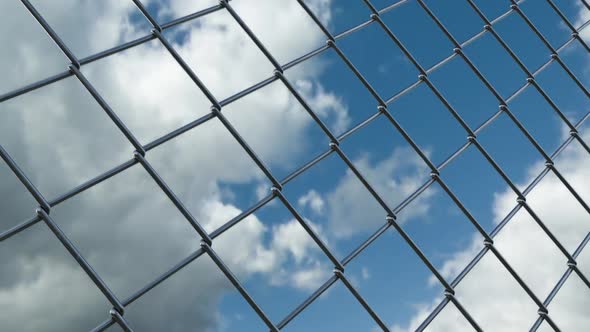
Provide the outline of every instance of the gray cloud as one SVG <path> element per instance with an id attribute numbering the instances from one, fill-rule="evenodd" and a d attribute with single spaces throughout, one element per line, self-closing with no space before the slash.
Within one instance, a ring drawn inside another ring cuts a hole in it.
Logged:
<path id="1" fill-rule="evenodd" d="M 52 209 L 51 215 L 121 300 L 198 248 L 199 237 L 140 166 L 136 166 Z M 1 104 L 0 141 L 31 179 L 49 199 L 131 157 L 132 147 L 78 82 L 71 78 Z M 87 330 L 106 318 L 110 306 L 44 224 L 40 224 L 0 244 L 0 321 L 6 331 L 72 331 Z M 82 68 L 84 73 L 144 144 L 154 137 L 154 131 L 162 134 L 207 112 L 208 106 L 201 94 L 160 45 L 152 43 Z M 228 201 L 223 202 L 218 183 L 259 183 L 262 177 L 231 136 L 217 123 L 213 121 L 150 152 L 147 157 L 210 231 L 241 211 Z M 128 308 L 128 317 L 139 330 L 156 331 L 217 330 L 223 322 L 216 310 L 220 297 L 230 286 L 208 259 L 203 258 Z M 176 46 L 211 88 L 222 95 L 246 88 L 254 77 L 271 75 L 271 70 L 258 64 L 265 60 L 226 13 L 219 13 L 185 28 L 188 38 Z M 134 7 L 117 1 L 90 3 L 65 0 L 59 3 L 34 3 L 74 52 L 81 56 L 109 47 L 140 33 L 129 17 Z M 265 121 L 272 121 L 277 126 L 261 126 L 262 118 L 252 118 L 252 113 L 228 109 L 230 120 L 238 122 L 270 164 L 289 164 L 291 154 L 284 151 L 282 142 L 305 141 L 305 133 L 312 120 L 304 113 L 292 111 L 297 103 L 276 84 L 239 103 L 241 109 L 267 109 Z M 5 14 L 7 27 L 21 27 L 18 39 L 3 34 L 2 64 L 11 64 L 0 86 L 4 92 L 65 69 L 66 61 L 22 6 L 12 2 L 2 2 L 0 9 Z M 278 267 L 290 253 L 264 244 L 262 237 L 269 230 L 253 215 L 217 241 L 214 247 L 240 277 L 245 278 L 254 273 L 267 273 Z M 2 231 L 33 215 L 35 205 L 5 166 L 0 169 Z M 275 32 L 293 36 L 295 27 L 301 38 L 296 40 L 283 38 L 270 43 L 280 52 L 321 44 L 321 33 L 310 24 L 288 24 Z M 280 18 L 272 16 L 263 20 L 271 27 L 280 19 L 298 23 L 305 14 L 281 3 L 267 2 L 268 11 L 284 13 Z M 327 91 L 315 89 L 306 93 L 320 100 L 336 100 Z M 323 103 L 328 112 L 347 112 L 342 106 Z M 299 72 L 294 79 L 313 80 L 316 74 Z M 237 247 L 241 250 L 240 262 L 228 253 Z M 231 73 L 222 72 L 227 63 L 236 64 Z M 329 10 L 329 2 L 322 1 L 324 10 Z M 213 36 L 217 43 L 206 43 Z M 172 2 L 174 10 L 181 2 Z M 248 9 L 237 4 L 236 10 Z M 273 252 L 284 256 L 272 258 Z"/>

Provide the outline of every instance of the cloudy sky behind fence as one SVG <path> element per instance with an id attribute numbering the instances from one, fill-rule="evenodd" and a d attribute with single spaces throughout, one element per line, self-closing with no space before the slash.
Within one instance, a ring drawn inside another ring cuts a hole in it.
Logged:
<path id="1" fill-rule="evenodd" d="M 200 237 L 141 166 L 136 165 L 52 208 L 50 215 L 119 298 L 125 299 L 199 248 Z M 49 201 L 132 157 L 134 148 L 75 77 L 71 77 L 0 103 L 0 143 Z M 0 243 L 0 323 L 2 331 L 89 331 L 107 318 L 111 306 L 44 223 L 39 223 Z M 333 275 L 333 265 L 279 199 L 274 200 L 214 240 L 213 248 L 240 280 L 275 325 Z M 272 184 L 219 121 L 215 118 L 147 152 L 146 158 L 209 233 L 271 193 Z M 210 102 L 157 39 L 83 66 L 81 71 L 143 145 L 210 112 Z M 125 316 L 136 331 L 267 331 L 267 327 L 205 254 L 127 307 Z M 442 299 L 444 288 L 392 227 L 345 267 L 345 275 L 392 331 L 413 331 Z M 334 153 L 285 185 L 283 193 L 338 258 L 342 259 L 386 223 L 386 213 L 339 157 Z M 222 112 L 280 180 L 329 148 L 329 139 L 280 80 L 224 106 Z M 226 10 L 220 10 L 162 32 L 217 99 L 221 101 L 273 75 L 273 67 Z M 400 212 L 397 220 L 447 280 L 452 280 L 483 246 L 483 238 L 440 186 L 434 184 Z M 344 139 L 340 147 L 390 206 L 394 208 L 430 178 L 430 169 L 383 115 Z M 151 27 L 131 1 L 30 1 L 79 59 L 150 33 Z M 378 103 L 332 48 L 284 72 L 287 78 L 333 133 L 340 135 L 378 112 Z M 69 62 L 19 1 L 1 1 L 0 95 L 66 70 Z M 538 317 L 537 306 L 492 254 L 486 255 L 455 289 L 458 299 L 485 331 L 527 331 Z M 231 5 L 278 61 L 283 65 L 325 44 L 327 38 L 296 1 L 231 1 Z M 525 210 L 521 209 L 495 239 L 495 246 L 540 299 L 544 300 L 567 268 L 567 260 Z M 443 180 L 489 233 L 516 205 L 516 195 L 473 145 L 440 171 Z M 467 141 L 467 133 L 424 82 L 389 104 L 388 110 L 437 166 Z M 419 72 L 376 22 L 337 40 L 339 47 L 385 100 L 418 81 Z M 526 198 L 529 205 L 571 254 L 590 230 L 590 215 L 554 174 L 547 175 Z M 544 169 L 544 159 L 505 113 L 478 134 L 478 140 L 521 191 Z M 460 56 L 453 58 L 427 76 L 473 130 L 498 111 L 498 102 Z M 416 0 L 411 0 L 381 15 L 384 21 L 425 69 L 453 54 L 453 45 Z M 378 331 L 378 326 L 340 281 L 285 327 L 284 331 Z M 549 154 L 556 150 L 569 136 L 569 129 L 538 91 L 530 86 L 510 102 L 510 109 Z M 505 99 L 526 83 L 527 76 L 489 32 L 462 49 Z M 590 111 L 589 97 L 555 61 L 534 78 L 574 125 Z M 548 308 L 551 318 L 565 331 L 578 331 L 589 325 L 590 289 L 573 273 Z M 532 72 L 551 59 L 551 52 L 514 10 L 493 27 Z M 0 163 L 0 233 L 34 216 L 37 203 L 4 163 Z M 485 24 L 466 0 L 430 1 L 425 2 L 458 41 L 462 42 L 481 32 Z M 369 19 L 371 12 L 363 1 L 309 0 L 308 5 L 334 35 Z M 555 166 L 586 202 L 590 202 L 590 155 L 576 140 L 555 159 Z M 546 1 L 527 0 L 519 6 L 555 49 L 568 41 L 572 33 Z M 218 1 L 143 1 L 160 24 L 215 5 Z M 590 86 L 588 49 L 575 39 L 559 55 L 584 86 Z M 428 327 L 433 331 L 472 331 L 471 326 L 450 303 Z M 576 28 L 590 19 L 590 11 L 579 0 L 553 0 Z M 510 1 L 475 1 L 490 21 L 510 10 Z M 578 269 L 590 276 L 590 255 L 587 249 L 578 257 Z M 579 128 L 581 138 L 590 144 L 587 124 Z M 384 8 L 393 1 L 374 0 L 376 8 Z M 586 29 L 581 38 L 590 43 Z"/>

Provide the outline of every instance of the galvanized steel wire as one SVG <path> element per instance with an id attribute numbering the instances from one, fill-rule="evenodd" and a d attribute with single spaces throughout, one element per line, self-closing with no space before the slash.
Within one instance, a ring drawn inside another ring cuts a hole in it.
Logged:
<path id="1" fill-rule="evenodd" d="M 574 252 L 568 252 L 527 202 L 526 197 L 547 174 L 553 173 L 590 215 L 590 208 L 563 176 L 553 160 L 569 145 L 575 142 L 590 154 L 590 148 L 577 131 L 590 117 L 590 110 L 576 124 L 570 121 L 537 81 L 535 77 L 553 63 L 557 63 L 586 97 L 590 98 L 589 90 L 561 58 L 560 53 L 572 43 L 579 43 L 586 52 L 590 52 L 589 44 L 579 35 L 590 23 L 575 27 L 552 0 L 545 0 L 571 32 L 570 38 L 557 49 L 552 46 L 520 6 L 525 0 L 509 0 L 503 14 L 490 21 L 473 0 L 465 0 L 481 20 L 484 29 L 462 42 L 458 41 L 423 0 L 401 0 L 379 10 L 368 0 L 362 0 L 371 13 L 369 20 L 336 35 L 332 34 L 303 0 L 295 0 L 325 35 L 326 44 L 285 64 L 279 63 L 242 19 L 227 0 L 220 0 L 220 4 L 162 24 L 146 9 L 140 0 L 131 0 L 153 27 L 150 34 L 81 59 L 76 56 L 28 0 L 20 0 L 65 55 L 64 71 L 0 96 L 0 103 L 72 76 L 76 77 L 135 149 L 129 160 L 50 200 L 46 199 L 1 145 L 0 156 L 37 202 L 38 207 L 31 218 L 0 234 L 1 242 L 40 222 L 44 222 L 113 306 L 107 317 L 94 331 L 103 331 L 115 323 L 126 331 L 133 331 L 125 316 L 125 308 L 155 287 L 203 255 L 208 255 L 271 331 L 280 331 L 336 282 L 341 282 L 349 290 L 379 327 L 385 331 L 390 329 L 348 279 L 344 267 L 390 228 L 398 232 L 417 257 L 431 272 L 444 288 L 443 299 L 416 330 L 423 331 L 450 302 L 455 306 L 476 331 L 483 331 L 477 321 L 455 295 L 455 288 L 486 254 L 491 252 L 538 307 L 538 319 L 531 323 L 531 331 L 535 331 L 546 321 L 555 331 L 560 331 L 547 307 L 573 272 L 590 288 L 590 281 L 577 266 L 576 260 L 590 240 L 589 232 Z M 145 170 L 200 236 L 201 247 L 126 299 L 119 299 L 110 289 L 50 216 L 52 208 L 96 185 L 138 164 Z M 216 238 L 268 203 L 279 200 L 301 225 L 334 266 L 334 274 L 318 289 L 280 321 L 273 322 L 213 249 Z M 218 119 L 260 169 L 273 185 L 268 195 L 209 234 L 149 162 L 149 151 L 213 119 Z M 84 65 L 157 39 L 212 104 L 209 113 L 146 144 L 141 143 L 80 70 Z M 337 258 L 281 191 L 285 185 L 331 154 L 337 155 L 347 166 L 384 210 L 386 217 L 381 227 L 341 261 Z M 324 151 L 281 180 L 276 177 L 222 112 L 224 107 L 276 81 L 280 81 L 331 141 Z M 223 100 L 218 100 L 200 79 L 164 35 L 163 31 L 218 11 L 226 11 L 249 37 L 275 69 L 267 78 Z M 459 208 L 483 239 L 481 250 L 453 281 L 446 280 L 399 223 L 396 217 L 406 206 L 436 183 Z M 390 206 L 377 192 L 340 146 L 341 142 L 375 119 L 385 117 L 430 169 L 430 178 L 397 206 Z M 375 100 L 377 108 L 374 114 L 338 136 L 333 133 L 283 73 L 287 70 L 328 51 L 333 50 Z M 544 301 L 536 295 L 494 245 L 494 239 L 521 208 L 525 210 L 560 251 L 564 259 L 564 274 Z M 447 185 L 442 170 L 471 146 L 475 147 L 517 196 L 514 208 L 489 234 Z M 440 101 L 465 131 L 466 142 L 440 164 L 435 165 L 407 133 L 388 108 L 397 98 L 424 84 Z M 404 54 L 419 73 L 417 80 L 390 97 L 381 96 L 364 77 L 339 46 L 339 41 L 370 25 L 377 25 Z M 545 161 L 545 168 L 524 190 L 520 190 L 478 140 L 477 135 L 503 114 L 507 115 Z M 428 76 L 456 57 L 464 62 L 497 100 L 499 109 L 476 129 L 468 125 Z M 424 12 L 454 46 L 447 56 L 428 68 L 422 66 L 380 16 L 411 1 L 416 1 Z M 510 109 L 510 102 L 528 88 L 536 89 L 569 130 L 568 138 L 552 153 L 545 151 Z M 469 44 L 487 34 L 492 35 L 527 77 L 520 87 L 507 97 L 502 96 L 462 49 Z M 494 26 L 509 15 L 517 15 L 547 48 L 547 61 L 534 70 L 527 67 L 495 30 Z M 587 0 L 580 0 L 582 5 L 590 9 Z"/>

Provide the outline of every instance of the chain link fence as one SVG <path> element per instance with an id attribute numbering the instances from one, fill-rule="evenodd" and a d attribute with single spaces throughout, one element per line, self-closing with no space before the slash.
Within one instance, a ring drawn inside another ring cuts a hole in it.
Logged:
<path id="1" fill-rule="evenodd" d="M 39 222 L 44 222 L 112 305 L 109 315 L 94 331 L 103 331 L 116 324 L 126 331 L 133 331 L 132 326 L 125 317 L 125 308 L 201 256 L 207 254 L 272 332 L 281 330 L 335 283 L 341 282 L 358 301 L 381 329 L 390 330 L 348 278 L 344 268 L 389 228 L 395 229 L 420 260 L 432 273 L 444 288 L 444 297 L 416 330 L 423 331 L 447 305 L 454 305 L 476 331 L 482 330 L 477 321 L 455 295 L 455 288 L 486 254 L 491 252 L 538 307 L 538 319 L 531 323 L 531 331 L 536 331 L 544 321 L 556 331 L 560 330 L 547 307 L 573 272 L 590 288 L 590 281 L 577 266 L 576 259 L 590 240 L 589 232 L 574 252 L 567 251 L 526 201 L 526 197 L 547 174 L 554 174 L 589 214 L 590 208 L 564 177 L 553 161 L 566 147 L 575 142 L 590 154 L 590 148 L 578 133 L 578 129 L 590 118 L 590 112 L 573 124 L 534 78 L 552 63 L 557 63 L 587 98 L 590 94 L 583 83 L 561 58 L 560 53 L 570 44 L 579 43 L 587 53 L 590 48 L 579 33 L 589 25 L 590 21 L 576 27 L 552 0 L 545 0 L 571 32 L 570 38 L 558 48 L 553 47 L 520 6 L 525 0 L 507 1 L 507 11 L 493 19 L 488 19 L 473 0 L 465 0 L 481 20 L 484 29 L 462 42 L 458 41 L 423 0 L 400 0 L 379 10 L 368 0 L 363 1 L 372 13 L 367 21 L 336 35 L 332 34 L 303 0 L 296 0 L 325 35 L 327 44 L 285 64 L 280 64 L 245 23 L 227 0 L 221 0 L 217 5 L 165 23 L 159 23 L 139 0 L 132 0 L 153 27 L 150 34 L 82 59 L 77 58 L 43 17 L 28 0 L 20 0 L 68 59 L 67 69 L 60 73 L 0 96 L 0 103 L 72 76 L 77 78 L 136 150 L 129 160 L 51 200 L 45 198 L 1 145 L 0 156 L 39 204 L 33 217 L 0 234 L 1 242 Z M 52 208 L 119 173 L 138 164 L 145 169 L 203 240 L 199 249 L 126 299 L 119 299 L 110 289 L 55 222 L 50 212 Z M 334 266 L 334 275 L 280 321 L 273 323 L 215 251 L 215 239 L 268 203 L 279 200 L 301 225 Z M 209 121 L 218 119 L 272 183 L 271 193 L 211 233 L 207 232 L 149 163 L 149 151 Z M 79 69 L 85 65 L 155 39 L 159 41 L 211 103 L 210 113 L 143 146 Z M 342 260 L 338 260 L 310 225 L 282 193 L 282 187 L 331 154 L 338 155 L 388 215 L 382 226 Z M 268 85 L 280 80 L 331 141 L 326 150 L 284 178 L 278 179 L 252 149 L 223 113 L 223 107 Z M 164 35 L 163 31 L 218 11 L 227 11 L 273 66 L 275 71 L 266 79 L 224 100 L 218 100 L 187 64 Z M 438 185 L 464 214 L 484 240 L 480 251 L 454 280 L 446 280 L 399 223 L 396 215 L 429 188 Z M 339 143 L 375 119 L 385 117 L 430 169 L 430 178 L 397 206 L 389 206 L 351 161 Z M 378 103 L 376 113 L 339 136 L 331 132 L 318 115 L 284 75 L 284 71 L 327 51 L 334 51 Z M 546 299 L 539 299 L 494 245 L 494 238 L 522 208 L 528 213 L 563 255 L 563 274 Z M 487 232 L 446 184 L 440 172 L 470 146 L 474 146 L 518 197 L 513 209 L 491 232 Z M 400 97 L 422 84 L 429 88 L 466 132 L 467 141 L 439 165 L 435 165 L 398 122 L 388 107 Z M 372 87 L 338 45 L 338 41 L 370 25 L 379 26 L 419 72 L 417 80 L 386 100 Z M 507 115 L 545 161 L 545 167 L 523 191 L 518 188 L 478 140 L 478 133 L 497 119 L 502 114 Z M 464 62 L 497 100 L 499 109 L 476 129 L 469 126 L 429 78 L 430 74 L 456 57 Z M 429 68 L 424 68 L 382 19 L 381 14 L 392 11 L 410 1 L 415 1 L 454 46 L 449 55 Z M 545 151 L 510 109 L 510 102 L 526 89 L 536 89 L 569 130 L 568 138 L 552 153 Z M 463 47 L 485 35 L 492 35 L 527 77 L 520 87 L 507 97 L 503 97 L 463 51 Z M 510 15 L 515 15 L 524 22 L 547 48 L 547 61 L 535 70 L 528 68 L 495 30 L 494 25 Z M 590 11 L 590 4 L 585 0 L 579 0 L 582 6 Z"/>

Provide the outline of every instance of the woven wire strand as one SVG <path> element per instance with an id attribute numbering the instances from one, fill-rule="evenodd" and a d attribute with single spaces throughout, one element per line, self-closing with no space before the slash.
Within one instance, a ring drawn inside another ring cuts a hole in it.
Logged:
<path id="1" fill-rule="evenodd" d="M 521 8 L 522 0 L 507 0 L 506 11 L 492 20 L 488 19 L 473 0 L 465 0 L 482 22 L 484 29 L 462 42 L 458 42 L 423 0 L 401 0 L 378 10 L 369 0 L 362 0 L 371 13 L 368 20 L 338 34 L 333 35 L 303 0 L 295 0 L 325 35 L 326 44 L 285 64 L 279 63 L 242 19 L 227 0 L 222 0 L 216 5 L 165 23 L 159 23 L 140 0 L 131 0 L 152 26 L 150 34 L 79 60 L 42 16 L 28 0 L 20 0 L 69 60 L 64 71 L 0 96 L 0 103 L 72 76 L 76 77 L 135 149 L 129 160 L 48 201 L 1 145 L 0 156 L 38 203 L 33 217 L 0 234 L 1 242 L 40 222 L 44 222 L 112 305 L 107 318 L 92 331 L 103 331 L 117 323 L 125 332 L 133 330 L 125 315 L 125 308 L 167 279 L 203 255 L 208 255 L 271 331 L 280 331 L 336 282 L 341 282 L 384 332 L 390 329 L 345 275 L 345 267 L 390 228 L 399 233 L 418 258 L 432 273 L 444 288 L 443 298 L 417 329 L 423 331 L 448 304 L 452 303 L 475 330 L 483 331 L 476 320 L 455 296 L 455 288 L 486 254 L 491 252 L 538 307 L 538 319 L 532 323 L 531 331 L 535 331 L 546 321 L 556 332 L 561 330 L 552 319 L 547 308 L 573 272 L 590 288 L 590 281 L 577 266 L 577 258 L 590 240 L 589 232 L 572 253 L 568 252 L 526 201 L 526 196 L 548 174 L 553 173 L 590 215 L 590 208 L 561 173 L 553 160 L 574 141 L 590 154 L 590 149 L 577 131 L 590 117 L 590 110 L 576 123 L 571 123 L 535 78 L 552 63 L 557 63 L 586 97 L 590 98 L 587 88 L 561 58 L 560 53 L 572 43 L 578 43 L 589 53 L 590 47 L 579 35 L 590 23 L 575 27 L 552 0 L 545 0 L 571 32 L 571 38 L 555 49 Z M 145 170 L 201 237 L 200 248 L 124 300 L 118 299 L 50 215 L 51 209 L 88 189 L 138 164 Z M 272 322 L 212 247 L 216 238 L 267 204 L 276 199 L 284 205 L 334 265 L 334 274 L 306 299 L 279 322 Z M 271 193 L 209 234 L 205 230 L 149 162 L 149 151 L 209 121 L 217 118 L 272 183 Z M 85 65 L 156 39 L 163 45 L 178 64 L 211 103 L 211 112 L 146 144 L 142 145 L 79 69 Z M 382 226 L 343 259 L 339 260 L 282 192 L 284 186 L 333 153 L 337 155 L 379 204 L 387 215 Z M 330 142 L 325 151 L 310 160 L 282 179 L 277 179 L 229 120 L 223 114 L 224 107 L 276 81 L 281 82 L 322 130 Z M 163 35 L 163 31 L 218 11 L 226 11 L 247 35 L 275 69 L 269 77 L 223 100 L 218 100 Z M 441 187 L 483 237 L 482 248 L 453 281 L 446 280 L 397 221 L 397 214 L 434 184 Z M 395 207 L 388 205 L 350 160 L 340 143 L 368 124 L 384 116 L 431 170 L 430 178 Z M 289 69 L 330 50 L 334 52 L 372 96 L 377 104 L 376 112 L 337 137 L 331 131 L 283 73 Z M 540 300 L 494 245 L 494 238 L 521 209 L 525 210 L 564 256 L 564 273 L 545 300 Z M 490 233 L 486 231 L 444 181 L 444 168 L 471 146 L 475 147 L 518 197 L 514 208 Z M 426 85 L 465 130 L 467 141 L 439 165 L 435 165 L 412 139 L 387 108 L 396 100 L 421 85 Z M 404 54 L 419 73 L 417 80 L 389 97 L 380 96 L 337 44 L 340 40 L 370 25 L 377 25 Z M 545 167 L 523 191 L 519 189 L 477 139 L 478 134 L 503 114 L 507 115 L 545 161 Z M 463 61 L 498 101 L 499 110 L 476 128 L 469 127 L 428 76 L 456 57 Z M 411 1 L 415 1 L 454 46 L 449 55 L 428 68 L 423 67 L 382 19 L 382 15 Z M 510 109 L 510 102 L 528 88 L 537 90 L 570 131 L 566 140 L 551 154 L 545 151 Z M 527 79 L 510 95 L 503 97 L 461 49 L 486 34 L 490 34 L 526 75 Z M 547 48 L 547 61 L 533 71 L 524 64 L 494 29 L 494 25 L 511 15 L 518 16 Z M 582 6 L 590 10 L 587 0 L 579 0 Z"/>

